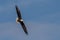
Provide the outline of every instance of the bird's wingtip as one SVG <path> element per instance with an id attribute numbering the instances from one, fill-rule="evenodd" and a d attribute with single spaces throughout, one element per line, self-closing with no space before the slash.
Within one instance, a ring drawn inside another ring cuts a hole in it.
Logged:
<path id="1" fill-rule="evenodd" d="M 28 35 L 28 33 L 25 34 Z"/>

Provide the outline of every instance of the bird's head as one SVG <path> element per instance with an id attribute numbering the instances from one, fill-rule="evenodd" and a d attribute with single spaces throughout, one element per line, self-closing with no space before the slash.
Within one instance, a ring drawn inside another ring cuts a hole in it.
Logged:
<path id="1" fill-rule="evenodd" d="M 20 23 L 19 22 L 18 20 L 20 19 L 16 18 L 16 23 Z"/>

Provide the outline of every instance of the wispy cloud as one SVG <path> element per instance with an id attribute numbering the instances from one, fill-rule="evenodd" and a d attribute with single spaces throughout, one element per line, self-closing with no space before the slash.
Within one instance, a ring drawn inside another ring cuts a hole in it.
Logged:
<path id="1" fill-rule="evenodd" d="M 19 25 L 18 25 L 14 23 L 3 23 L 1 24 L 0 22 L 0 38 L 5 39 L 6 39 L 10 38 L 8 39 L 14 40 L 12 39 L 22 40 L 20 39 L 25 40 L 23 39 L 28 40 L 26 39 L 33 40 L 31 39 L 36 40 L 34 39 L 39 40 L 49 40 L 47 39 L 51 40 L 50 39 L 52 40 L 57 38 L 55 37 L 58 37 L 57 40 L 59 37 L 58 38 L 59 35 L 60 36 L 59 33 L 60 35 L 59 29 L 60 31 L 60 26 L 59 28 L 60 25 L 56 24 L 44 23 L 31 22 L 27 22 L 26 25 L 29 33 L 28 37 L 27 34 L 26 36 L 22 29 L 19 23 Z M 56 35 L 58 34 L 58 36 Z M 9 38 L 7 38 L 7 37 L 8 37 Z"/>
<path id="2" fill-rule="evenodd" d="M 15 2 L 11 0 L 9 1 L 5 2 L 7 1 L 2 2 L 4 3 L 0 5 L 0 19 L 1 17 L 0 22 L 0 40 L 57 40 L 58 39 L 59 40 L 60 38 L 60 31 L 59 33 L 60 27 L 60 18 L 59 14 L 60 16 L 60 11 L 58 3 L 56 4 L 55 5 L 56 1 L 54 0 L 28 0 L 30 1 L 26 0 L 17 0 L 19 1 L 15 0 Z M 25 34 L 23 31 L 23 30 L 20 25 L 21 24 L 16 24 L 15 21 L 16 14 L 15 10 L 14 6 L 15 8 L 15 4 L 17 4 L 19 8 L 20 6 L 20 8 L 24 10 L 22 11 L 23 10 L 20 11 L 24 13 L 22 13 L 24 18 L 25 17 L 27 17 L 23 20 L 26 20 L 26 26 L 28 30 L 29 35 L 27 37 Z M 1 4 L 1 0 L 0 2 Z"/>

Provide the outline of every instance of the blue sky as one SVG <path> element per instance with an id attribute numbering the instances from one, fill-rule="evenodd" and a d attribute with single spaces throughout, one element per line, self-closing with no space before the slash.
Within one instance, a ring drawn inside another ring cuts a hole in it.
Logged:
<path id="1" fill-rule="evenodd" d="M 60 0 L 0 0 L 0 40 L 60 40 Z M 22 16 L 23 18 L 29 33 L 28 37 L 25 33 L 24 34 L 22 27 L 21 29 L 21 25 L 16 23 L 16 19 L 17 17 L 15 8 L 15 4 L 17 4 L 22 14 Z"/>

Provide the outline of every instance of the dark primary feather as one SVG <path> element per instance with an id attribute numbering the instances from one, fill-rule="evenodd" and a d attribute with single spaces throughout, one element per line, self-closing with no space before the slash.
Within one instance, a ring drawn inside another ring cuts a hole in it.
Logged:
<path id="1" fill-rule="evenodd" d="M 25 33 L 28 34 L 27 29 L 24 23 L 23 24 L 23 20 L 22 23 L 20 20 L 20 23 Z"/>
<path id="2" fill-rule="evenodd" d="M 17 15 L 19 19 L 23 19 L 21 17 L 21 13 L 17 6 L 18 5 L 15 6 L 16 8 Z"/>

